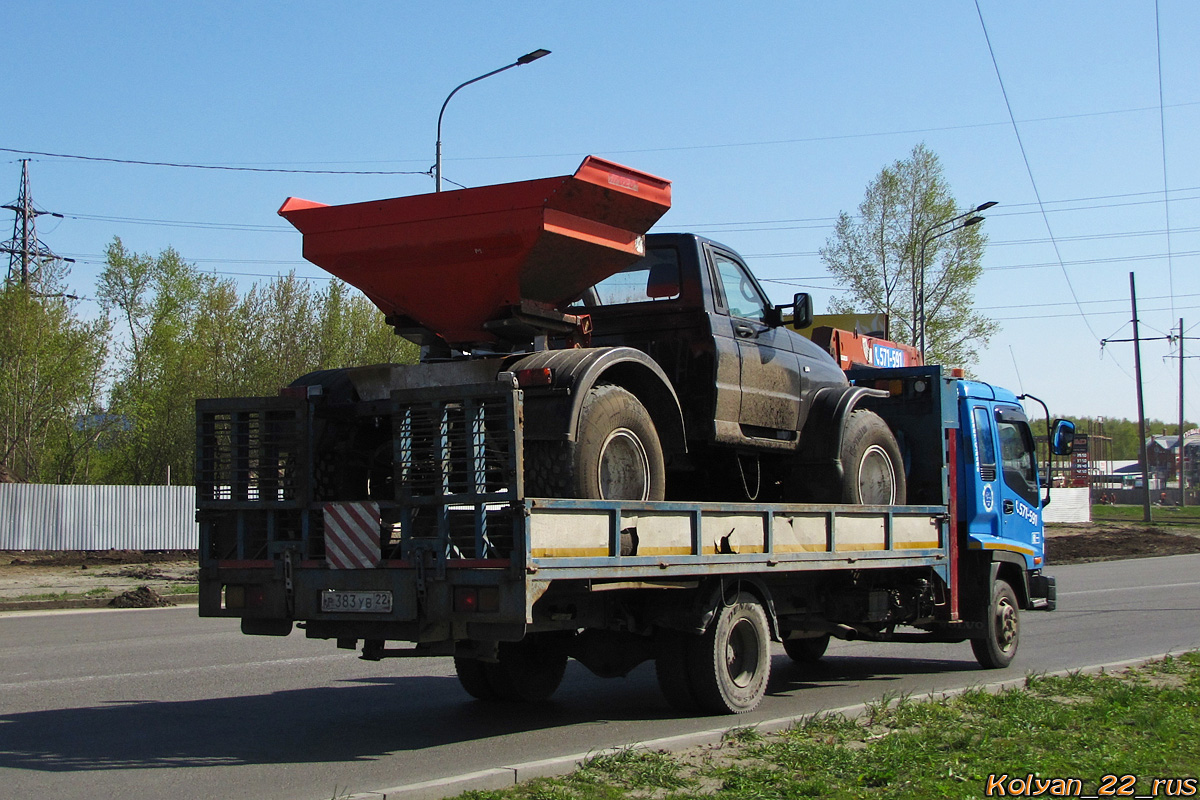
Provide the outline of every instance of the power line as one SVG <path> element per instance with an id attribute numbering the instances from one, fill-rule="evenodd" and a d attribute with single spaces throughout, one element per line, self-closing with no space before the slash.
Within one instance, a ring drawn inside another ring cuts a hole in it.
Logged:
<path id="1" fill-rule="evenodd" d="M 1045 207 L 1038 189 L 1020 132 L 998 65 L 978 0 L 975 0 L 975 4 L 988 49 L 1012 125 L 1042 217 L 1070 292 L 1075 301 L 1081 317 L 1094 338 L 1099 339 L 1079 302 L 1065 265 L 1062 265 L 1062 257 L 1049 222 Z"/>
<path id="2" fill-rule="evenodd" d="M 0 147 L 0 151 L 23 155 L 73 160 L 131 165 L 224 171 L 262 173 L 313 174 L 355 175 L 429 175 L 430 171 L 377 171 L 321 170 L 281 168 L 272 168 L 154 161 L 57 153 Z"/>
<path id="3" fill-rule="evenodd" d="M 1171 257 L 1172 243 L 1170 217 L 1170 206 L 1168 190 L 1169 183 L 1168 178 L 1167 153 L 1165 133 L 1165 114 L 1163 108 L 1163 85 L 1161 35 L 1161 29 L 1159 7 L 1159 1 L 1155 0 L 1156 46 L 1158 78 L 1158 100 L 1163 178 L 1163 197 L 1166 232 L 1169 288 L 1174 296 L 1173 269 L 1173 261 Z M 1172 299 L 1172 312 L 1174 309 L 1174 303 Z M 1180 481 L 1182 487 L 1182 475 Z"/>

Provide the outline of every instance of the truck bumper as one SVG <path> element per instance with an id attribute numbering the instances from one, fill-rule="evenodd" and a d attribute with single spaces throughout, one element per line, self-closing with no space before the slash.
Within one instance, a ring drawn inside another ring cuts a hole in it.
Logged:
<path id="1" fill-rule="evenodd" d="M 1029 575 L 1029 587 L 1030 605 L 1032 609 L 1039 610 L 1052 611 L 1056 609 L 1056 580 L 1054 576 L 1043 575 L 1039 572 Z"/>

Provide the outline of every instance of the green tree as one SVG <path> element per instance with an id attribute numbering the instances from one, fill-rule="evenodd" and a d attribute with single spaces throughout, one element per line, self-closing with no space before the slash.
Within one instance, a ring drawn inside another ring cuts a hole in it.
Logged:
<path id="1" fill-rule="evenodd" d="M 981 260 L 986 241 L 977 224 L 928 241 L 924 249 L 925 269 L 921 269 L 922 240 L 930 228 L 958 216 L 957 205 L 936 155 L 919 143 L 907 158 L 884 168 L 868 185 L 856 216 L 841 212 L 833 235 L 821 250 L 822 259 L 844 292 L 830 303 L 834 313 L 887 313 L 892 340 L 919 345 L 920 289 L 923 271 L 927 361 L 968 368 L 976 362 L 980 348 L 1000 329 L 997 323 L 974 309 L 974 289 L 982 273 Z"/>
<path id="2" fill-rule="evenodd" d="M 202 368 L 202 352 L 193 343 L 203 296 L 215 289 L 216 278 L 198 272 L 170 247 L 156 257 L 127 251 L 118 237 L 107 247 L 106 266 L 99 280 L 98 295 L 103 306 L 114 316 L 125 337 L 118 349 L 118 368 L 110 396 L 110 412 L 129 423 L 119 436 L 119 445 L 108 453 L 108 480 L 115 483 L 148 484 L 165 480 L 169 470 L 184 480 L 190 479 L 194 448 L 193 408 Z"/>
<path id="3" fill-rule="evenodd" d="M 169 248 L 156 256 L 128 252 L 119 239 L 113 239 L 97 293 L 116 319 L 125 339 L 117 349 L 117 369 L 109 400 L 112 417 L 131 423 L 115 436 L 115 445 L 101 454 L 109 482 L 154 483 L 164 480 L 169 466 L 173 481 L 183 483 L 192 480 L 195 429 L 194 408 L 195 398 L 273 395 L 301 375 L 314 370 L 384 362 L 413 362 L 418 348 L 394 334 L 378 311 L 366 298 L 336 280 L 317 293 L 308 282 L 292 274 L 256 284 L 240 297 L 233 281 L 202 273 Z"/>
<path id="4" fill-rule="evenodd" d="M 9 283 L 0 288 L 0 463 L 28 481 L 48 483 L 86 481 L 89 477 L 91 445 L 104 431 L 103 418 L 97 415 L 107 349 L 108 322 L 104 319 L 84 320 L 77 313 L 75 304 L 64 295 L 66 271 L 60 261 L 43 265 L 36 284 Z"/>

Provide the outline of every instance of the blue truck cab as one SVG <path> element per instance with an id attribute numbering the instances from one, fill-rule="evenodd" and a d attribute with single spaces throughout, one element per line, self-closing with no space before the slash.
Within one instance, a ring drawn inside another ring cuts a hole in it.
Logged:
<path id="1" fill-rule="evenodd" d="M 1049 496 L 1042 497 L 1034 435 L 1017 396 L 1009 390 L 983 382 L 960 379 L 957 384 L 962 450 L 958 463 L 960 514 L 969 551 L 985 551 L 999 572 L 1006 575 L 1026 607 L 1053 609 L 1055 602 L 1055 579 L 1043 574 L 1045 541 L 1041 509 L 1049 503 Z M 1050 442 L 1056 451 L 1063 450 L 1062 441 L 1070 436 L 1069 423 L 1058 421 Z"/>

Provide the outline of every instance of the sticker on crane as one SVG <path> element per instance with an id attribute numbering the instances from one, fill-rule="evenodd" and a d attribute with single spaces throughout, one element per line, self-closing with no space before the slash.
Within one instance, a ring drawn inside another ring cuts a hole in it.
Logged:
<path id="1" fill-rule="evenodd" d="M 378 502 L 341 502 L 324 504 L 324 513 L 326 561 L 331 569 L 374 568 L 380 563 L 380 519 Z"/>
<path id="2" fill-rule="evenodd" d="M 872 344 L 872 359 L 871 363 L 876 367 L 887 368 L 896 368 L 905 366 L 906 361 L 904 352 L 898 348 L 890 347 L 877 343 Z"/>

